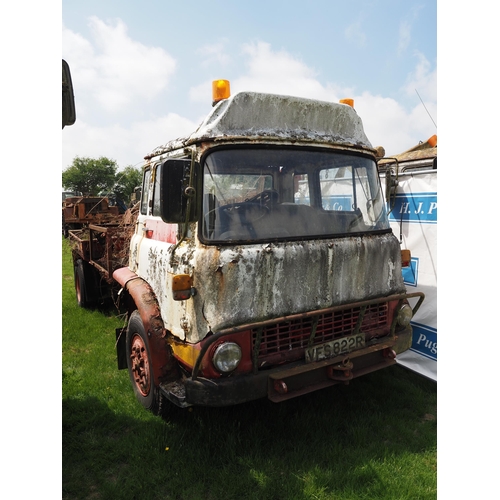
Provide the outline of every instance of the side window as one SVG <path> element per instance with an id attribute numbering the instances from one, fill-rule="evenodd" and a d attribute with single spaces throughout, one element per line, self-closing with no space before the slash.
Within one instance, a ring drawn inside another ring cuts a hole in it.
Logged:
<path id="1" fill-rule="evenodd" d="M 328 211 L 349 211 L 353 210 L 353 175 L 351 166 L 325 169 L 320 172 L 322 208 Z"/>
<path id="2" fill-rule="evenodd" d="M 151 170 L 147 169 L 144 173 L 142 190 L 141 197 L 140 213 L 146 216 L 148 207 L 149 195 L 149 187 L 151 175 Z"/>
<path id="3" fill-rule="evenodd" d="M 161 166 L 160 164 L 155 167 L 154 187 L 153 194 L 153 201 L 152 216 L 161 216 L 161 210 L 160 206 L 161 194 L 160 184 L 161 172 Z"/>

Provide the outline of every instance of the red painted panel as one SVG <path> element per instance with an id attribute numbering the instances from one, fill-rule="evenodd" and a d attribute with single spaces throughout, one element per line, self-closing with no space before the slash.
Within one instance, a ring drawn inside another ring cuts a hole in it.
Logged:
<path id="1" fill-rule="evenodd" d="M 145 229 L 149 238 L 154 240 L 159 241 L 175 244 L 177 241 L 177 234 L 178 224 L 170 224 L 166 223 L 161 220 L 153 219 L 149 219 L 145 221 Z M 148 232 L 152 231 L 152 234 Z"/>

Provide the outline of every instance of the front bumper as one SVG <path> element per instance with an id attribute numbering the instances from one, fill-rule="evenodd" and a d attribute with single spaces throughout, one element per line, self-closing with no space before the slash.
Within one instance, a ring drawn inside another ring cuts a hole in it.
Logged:
<path id="1" fill-rule="evenodd" d="M 364 348 L 332 358 L 308 364 L 303 360 L 270 369 L 248 374 L 238 375 L 216 379 L 208 379 L 201 377 L 185 379 L 181 382 L 160 385 L 164 395 L 178 406 L 228 406 L 267 397 L 274 402 L 279 402 L 340 383 L 344 384 L 355 378 L 395 364 L 395 357 L 397 353 L 406 351 L 410 346 L 412 339 L 412 328 L 408 327 L 397 335 L 371 342 Z"/>

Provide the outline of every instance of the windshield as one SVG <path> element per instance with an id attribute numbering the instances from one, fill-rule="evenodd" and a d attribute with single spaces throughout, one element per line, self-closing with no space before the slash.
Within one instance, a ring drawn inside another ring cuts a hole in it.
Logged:
<path id="1" fill-rule="evenodd" d="M 214 151 L 207 156 L 204 163 L 202 224 L 200 234 L 203 241 L 267 241 L 281 239 L 311 239 L 377 231 L 390 229 L 375 162 L 367 157 L 330 151 L 317 151 L 293 148 L 234 148 Z"/>

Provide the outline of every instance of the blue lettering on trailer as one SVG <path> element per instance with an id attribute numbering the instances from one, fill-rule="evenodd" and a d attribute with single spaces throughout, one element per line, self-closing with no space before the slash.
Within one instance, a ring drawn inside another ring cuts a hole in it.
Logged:
<path id="1" fill-rule="evenodd" d="M 396 195 L 393 208 L 389 215 L 390 221 L 416 223 L 424 223 L 437 224 L 437 193 L 404 193 Z"/>
<path id="2" fill-rule="evenodd" d="M 343 210 L 351 211 L 353 203 L 352 196 L 329 195 L 331 196 L 323 196 L 322 200 L 323 208 L 324 210 L 337 211 L 345 211 Z"/>
<path id="3" fill-rule="evenodd" d="M 421 324 L 412 322 L 411 324 L 413 329 L 413 336 L 411 350 L 429 359 L 437 361 L 437 329 Z"/>

